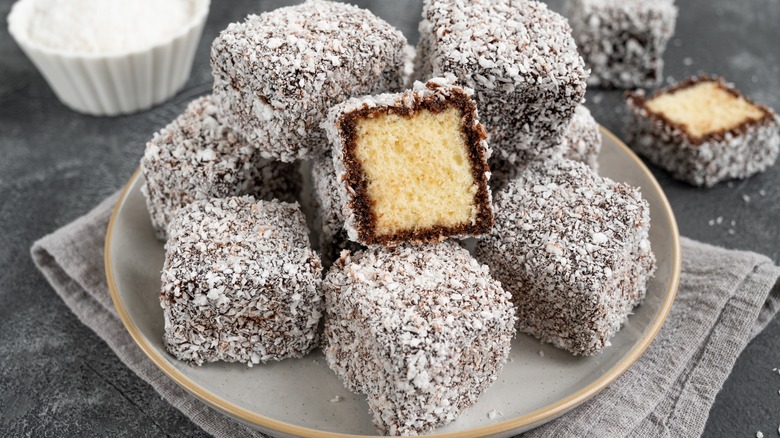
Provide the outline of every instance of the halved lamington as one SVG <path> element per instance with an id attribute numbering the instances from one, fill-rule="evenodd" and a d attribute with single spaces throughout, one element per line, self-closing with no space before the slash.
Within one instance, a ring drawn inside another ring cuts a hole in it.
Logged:
<path id="1" fill-rule="evenodd" d="M 322 292 L 320 288 L 322 267 L 319 258 L 310 248 L 304 217 L 297 205 L 273 201 L 259 201 L 248 196 L 197 201 L 179 210 L 169 228 L 170 238 L 166 244 L 166 255 L 161 278 L 162 286 L 160 301 L 164 311 L 165 325 L 164 340 L 167 350 L 177 358 L 199 365 L 215 361 L 242 362 L 248 365 L 291 357 L 301 357 L 319 345 L 318 328 L 323 308 Z"/>
<path id="2" fill-rule="evenodd" d="M 587 83 L 594 86 L 628 88 L 643 86 L 647 87 L 654 86 L 662 80 L 663 56 L 668 41 L 674 33 L 678 11 L 673 0 L 569 0 L 566 5 L 565 14 L 569 19 L 574 37 L 587 66 L 592 71 Z"/>
<path id="3" fill-rule="evenodd" d="M 576 106 L 582 102 L 585 93 L 587 73 L 565 18 L 549 9 L 545 4 L 534 0 L 424 0 L 415 76 L 420 79 L 452 73 L 460 83 L 474 89 L 481 116 L 490 136 L 491 145 L 499 156 L 512 162 L 526 162 L 557 147 Z"/>
<path id="4" fill-rule="evenodd" d="M 351 391 L 365 394 L 376 425 L 389 435 L 412 435 L 428 433 L 435 427 L 452 421 L 464 410 L 475 403 L 478 398 L 495 380 L 506 361 L 514 333 L 515 317 L 509 295 L 465 249 L 451 241 L 438 244 L 419 246 L 401 245 L 391 248 L 376 247 L 341 258 L 332 268 L 323 282 L 327 314 L 324 336 L 324 352 L 329 365 Z"/>
<path id="5" fill-rule="evenodd" d="M 546 160 L 532 163 L 496 197 L 496 221 L 494 232 L 477 243 L 476 252 L 478 259 L 489 266 L 493 277 L 510 293 L 517 312 L 518 330 L 579 355 L 595 355 L 601 351 L 626 320 L 632 309 L 644 299 L 648 281 L 655 269 L 655 259 L 650 247 L 648 231 L 650 226 L 649 206 L 636 188 L 598 176 L 584 164 L 568 160 Z"/>
<path id="6" fill-rule="evenodd" d="M 325 126 L 333 148 L 333 158 L 344 208 L 345 227 L 351 240 L 368 245 L 387 245 L 405 241 L 422 242 L 436 242 L 450 236 L 462 237 L 488 233 L 492 225 L 491 197 L 487 182 L 490 174 L 485 160 L 489 153 L 484 128 L 479 122 L 475 103 L 470 96 L 471 90 L 453 84 L 451 79 L 437 78 L 424 84 L 417 82 L 412 90 L 397 94 L 385 94 L 352 99 L 333 107 L 329 112 Z"/>
<path id="7" fill-rule="evenodd" d="M 400 32 L 370 12 L 347 4 L 318 0 L 310 0 L 300 5 L 281 8 L 259 15 L 249 15 L 244 22 L 231 24 L 213 42 L 211 54 L 214 82 L 214 96 L 227 122 L 259 148 L 265 157 L 286 161 L 311 158 L 324 152 L 325 136 L 319 126 L 328 108 L 350 97 L 374 93 L 399 90 L 403 85 L 406 39 Z"/>
<path id="8" fill-rule="evenodd" d="M 720 78 L 694 77 L 647 97 L 642 90 L 628 95 L 628 106 L 632 117 L 627 129 L 628 144 L 634 149 L 653 163 L 668 170 L 676 178 L 694 185 L 708 187 L 726 179 L 745 178 L 762 171 L 774 164 L 780 151 L 780 118 L 768 107 L 754 103 Z"/>
<path id="9" fill-rule="evenodd" d="M 584 163 L 596 172 L 598 171 L 598 160 L 602 145 L 602 137 L 599 126 L 587 108 L 583 105 L 579 105 L 567 127 L 558 150 L 551 150 L 546 159 L 559 159 L 560 157 Z M 512 180 L 518 177 L 526 167 L 528 163 L 512 162 L 495 155 L 488 161 L 491 171 L 490 187 L 494 193 L 500 191 Z"/>
<path id="10" fill-rule="evenodd" d="M 311 168 L 316 222 L 319 233 L 319 247 L 323 264 L 326 268 L 339 258 L 342 250 L 349 250 L 353 252 L 364 248 L 364 246 L 350 240 L 344 227 L 344 215 L 342 211 L 343 206 L 337 178 L 332 159 L 328 156 L 314 161 Z"/>
<path id="11" fill-rule="evenodd" d="M 293 203 L 297 198 L 301 187 L 301 178 L 293 165 L 263 159 L 258 150 L 226 125 L 218 113 L 211 96 L 204 96 L 191 102 L 182 115 L 154 135 L 148 143 L 140 165 L 145 182 L 142 188 L 155 232 L 160 240 L 167 239 L 167 227 L 178 209 L 194 201 L 243 195 L 251 195 L 259 199 L 269 200 L 276 199 Z"/>

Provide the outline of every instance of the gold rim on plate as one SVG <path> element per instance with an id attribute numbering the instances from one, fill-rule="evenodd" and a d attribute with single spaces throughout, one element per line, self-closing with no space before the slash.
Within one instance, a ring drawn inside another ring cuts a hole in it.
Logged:
<path id="1" fill-rule="evenodd" d="M 679 231 L 676 220 L 665 194 L 658 183 L 644 164 L 622 141 L 601 125 L 601 132 L 617 144 L 637 165 L 640 170 L 647 175 L 655 190 L 659 193 L 664 212 L 672 228 L 673 247 L 672 276 L 661 307 L 648 332 L 622 359 L 598 379 L 579 391 L 555 403 L 524 415 L 495 424 L 465 431 L 431 435 L 431 436 L 457 438 L 478 437 L 497 434 L 517 429 L 541 424 L 566 412 L 587 400 L 599 392 L 623 374 L 647 349 L 657 335 L 666 319 L 676 296 L 681 274 L 681 251 Z M 112 300 L 120 318 L 130 335 L 152 362 L 180 386 L 215 408 L 243 421 L 273 431 L 305 437 L 370 437 L 367 435 L 358 435 L 327 432 L 282 422 L 258 414 L 235 404 L 206 390 L 174 367 L 146 341 L 130 318 L 119 296 L 110 259 L 112 238 L 116 217 L 141 169 L 137 169 L 125 186 L 114 208 L 107 228 L 104 257 L 107 282 Z"/>

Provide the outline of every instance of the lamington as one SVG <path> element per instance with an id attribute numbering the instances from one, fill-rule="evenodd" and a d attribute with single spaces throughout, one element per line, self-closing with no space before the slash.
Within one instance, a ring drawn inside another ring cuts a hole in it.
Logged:
<path id="1" fill-rule="evenodd" d="M 556 159 L 561 157 L 583 163 L 589 166 L 594 172 L 598 172 L 598 160 L 602 145 L 602 137 L 599 125 L 592 116 L 589 110 L 583 105 L 579 105 L 576 110 L 564 134 L 558 151 L 551 151 L 545 159 Z M 513 179 L 518 177 L 528 163 L 513 163 L 494 154 L 489 161 L 491 172 L 490 186 L 493 193 L 500 191 Z"/>
<path id="2" fill-rule="evenodd" d="M 179 210 L 169 227 L 170 238 L 166 244 L 160 301 L 164 312 L 164 342 L 168 351 L 177 358 L 197 365 L 216 361 L 241 362 L 250 365 L 304 355 L 319 344 L 318 327 L 323 309 L 320 260 L 310 247 L 304 217 L 297 205 L 275 201 L 262 201 L 246 196 L 197 201 Z"/>
<path id="3" fill-rule="evenodd" d="M 491 145 L 500 157 L 511 162 L 527 162 L 558 146 L 576 106 L 582 102 L 585 93 L 587 72 L 571 35 L 571 30 L 565 18 L 549 9 L 544 3 L 533 0 L 424 0 L 415 76 L 420 79 L 452 73 L 462 85 L 473 88 L 482 119 L 487 128 Z"/>
<path id="4" fill-rule="evenodd" d="M 344 227 L 344 218 L 336 174 L 332 160 L 329 156 L 324 158 L 313 161 L 311 168 L 316 222 L 316 227 L 319 231 L 318 238 L 321 257 L 323 265 L 326 269 L 338 258 L 343 250 L 357 251 L 366 247 L 350 240 Z"/>
<path id="5" fill-rule="evenodd" d="M 493 233 L 476 244 L 476 257 L 490 267 L 491 274 L 510 293 L 517 312 L 517 329 L 577 355 L 593 356 L 603 350 L 634 308 L 645 296 L 647 284 L 655 269 L 655 259 L 648 236 L 650 224 L 649 207 L 637 188 L 600 177 L 584 164 L 568 160 L 548 160 L 531 163 L 523 173 L 495 197 L 496 223 Z"/>
<path id="6" fill-rule="evenodd" d="M 140 164 L 145 183 L 142 188 L 153 227 L 158 238 L 164 241 L 167 237 L 167 227 L 178 209 L 194 201 L 232 196 L 249 195 L 266 200 L 277 199 L 288 202 L 296 201 L 301 187 L 301 179 L 292 165 L 263 159 L 259 151 L 226 125 L 218 113 L 211 96 L 204 96 L 193 101 L 179 117 L 154 135 L 148 143 Z"/>
<path id="7" fill-rule="evenodd" d="M 398 91 L 403 85 L 406 39 L 398 30 L 368 11 L 347 4 L 318 0 L 310 0 L 300 5 L 280 8 L 260 15 L 249 15 L 242 23 L 232 23 L 213 42 L 211 52 L 215 100 L 227 123 L 260 149 L 263 156 L 287 162 L 299 159 L 310 159 L 324 152 L 325 136 L 319 126 L 328 108 L 350 97 L 389 91 Z"/>
<path id="8" fill-rule="evenodd" d="M 768 107 L 754 103 L 721 78 L 703 77 L 694 77 L 655 93 L 648 98 L 642 90 L 628 94 L 628 106 L 631 117 L 627 130 L 628 144 L 651 162 L 669 171 L 673 177 L 697 186 L 709 187 L 727 179 L 742 179 L 762 171 L 775 164 L 780 148 L 780 118 Z"/>
<path id="9" fill-rule="evenodd" d="M 489 172 L 486 160 L 489 155 L 485 130 L 479 121 L 475 102 L 471 98 L 471 90 L 458 86 L 449 78 L 433 78 L 425 84 L 417 82 L 412 90 L 396 94 L 384 94 L 351 99 L 332 108 L 324 125 L 333 148 L 333 159 L 342 203 L 346 229 L 349 239 L 367 245 L 390 245 L 406 241 L 421 243 L 440 241 L 449 236 L 464 237 L 488 233 L 492 225 L 491 193 L 488 184 Z"/>
<path id="10" fill-rule="evenodd" d="M 662 80 L 663 57 L 668 41 L 674 33 L 678 11 L 673 0 L 569 0 L 566 5 L 564 14 L 568 17 L 574 37 L 587 66 L 591 71 L 587 84 L 607 88 L 652 87 Z"/>
<path id="11" fill-rule="evenodd" d="M 437 244 L 418 246 L 403 244 L 391 248 L 375 247 L 350 255 L 345 254 L 332 268 L 323 282 L 327 314 L 324 333 L 325 343 L 324 352 L 328 363 L 350 391 L 366 394 L 376 426 L 388 435 L 412 435 L 428 433 L 435 427 L 451 421 L 471 405 L 495 380 L 506 361 L 514 333 L 515 318 L 510 296 L 468 252 L 452 240 Z"/>

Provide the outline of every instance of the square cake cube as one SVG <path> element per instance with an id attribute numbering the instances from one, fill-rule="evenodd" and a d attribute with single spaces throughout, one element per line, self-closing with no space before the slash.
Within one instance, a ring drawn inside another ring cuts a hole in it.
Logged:
<path id="1" fill-rule="evenodd" d="M 169 352 L 177 358 L 197 365 L 215 361 L 242 362 L 250 366 L 269 361 L 302 356 L 319 345 L 318 327 L 324 305 L 320 288 L 322 268 L 319 257 L 310 249 L 305 219 L 297 205 L 273 201 L 258 201 L 250 196 L 196 201 L 179 210 L 169 228 L 170 237 L 165 247 L 166 253 L 161 279 L 162 287 L 160 298 L 165 320 L 164 342 Z"/>
<path id="2" fill-rule="evenodd" d="M 742 179 L 762 171 L 775 164 L 780 148 L 780 118 L 768 107 L 754 103 L 722 79 L 705 77 L 690 79 L 647 97 L 642 90 L 628 95 L 628 106 L 631 118 L 627 131 L 627 140 L 630 146 L 653 163 L 669 171 L 675 178 L 697 186 L 710 187 L 723 180 L 737 178 Z"/>
<path id="3" fill-rule="evenodd" d="M 517 313 L 518 330 L 579 355 L 595 355 L 602 351 L 636 305 L 644 298 L 648 280 L 655 270 L 655 259 L 649 243 L 649 206 L 636 188 L 598 176 L 584 164 L 568 160 L 548 160 L 531 164 L 495 198 L 496 222 L 493 234 L 477 242 L 476 257 L 490 267 L 491 273 L 511 294 Z"/>
<path id="4" fill-rule="evenodd" d="M 387 245 L 405 241 L 436 242 L 450 236 L 462 237 L 487 233 L 492 227 L 491 194 L 487 183 L 489 175 L 486 159 L 488 152 L 484 128 L 479 122 L 475 103 L 470 97 L 471 90 L 453 84 L 451 79 L 435 78 L 426 84 L 416 83 L 413 89 L 402 93 L 355 98 L 331 108 L 325 126 L 333 147 L 333 157 L 344 209 L 345 228 L 351 240 L 367 245 Z"/>
<path id="5" fill-rule="evenodd" d="M 301 187 L 301 179 L 294 165 L 264 160 L 258 150 L 245 141 L 242 137 L 226 126 L 217 112 L 211 96 L 204 96 L 191 102 L 182 115 L 153 136 L 147 144 L 140 166 L 145 182 L 142 189 L 157 237 L 162 240 L 167 239 L 167 228 L 177 210 L 193 201 L 232 196 L 251 195 L 259 199 L 269 200 L 276 199 L 289 202 L 296 201 Z"/>
<path id="6" fill-rule="evenodd" d="M 215 99 L 227 122 L 261 150 L 264 157 L 285 161 L 313 158 L 324 153 L 325 135 L 319 126 L 328 108 L 350 97 L 397 90 L 403 86 L 406 39 L 400 32 L 370 12 L 348 4 L 318 0 L 310 0 L 302 4 L 281 8 L 259 15 L 249 15 L 244 22 L 231 24 L 213 42 L 211 54 Z"/>
<path id="7" fill-rule="evenodd" d="M 545 4 L 534 0 L 425 0 L 420 31 L 416 77 L 422 79 L 452 73 L 461 84 L 474 89 L 481 117 L 487 129 L 491 145 L 501 158 L 514 162 L 527 162 L 557 147 L 576 106 L 582 102 L 585 93 L 587 73 L 565 18 L 549 9 Z"/>
<path id="8" fill-rule="evenodd" d="M 389 435 L 412 435 L 428 433 L 435 427 L 453 420 L 473 403 L 495 380 L 506 361 L 514 333 L 515 318 L 509 295 L 469 253 L 454 242 L 449 242 L 424 246 L 402 245 L 391 248 L 375 247 L 342 258 L 334 264 L 323 283 L 327 311 L 324 352 L 329 365 L 351 391 L 366 394 L 376 426 Z"/>
<path id="9" fill-rule="evenodd" d="M 589 85 L 611 88 L 651 87 L 662 81 L 663 55 L 668 41 L 674 32 L 678 12 L 673 0 L 568 0 L 565 13 L 569 19 L 573 35 L 587 66 L 592 71 L 588 80 Z"/>

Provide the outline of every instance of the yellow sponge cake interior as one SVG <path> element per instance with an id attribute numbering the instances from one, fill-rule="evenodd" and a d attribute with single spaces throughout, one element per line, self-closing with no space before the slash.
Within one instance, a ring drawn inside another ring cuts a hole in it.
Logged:
<path id="1" fill-rule="evenodd" d="M 494 225 L 490 191 L 487 183 L 489 176 L 485 127 L 478 121 L 476 105 L 468 91 L 444 78 L 437 78 L 425 84 L 417 83 L 414 89 L 401 93 L 372 96 L 345 102 L 331 110 L 331 118 L 339 121 L 327 126 L 336 127 L 339 143 L 343 146 L 333 159 L 346 170 L 341 182 L 346 190 L 345 227 L 355 241 L 367 245 L 392 245 L 404 242 L 424 243 L 441 241 L 448 237 L 466 237 L 489 233 Z"/>
<path id="2" fill-rule="evenodd" d="M 400 231 L 434 227 L 453 227 L 464 223 L 473 224 L 476 217 L 475 196 L 478 186 L 473 174 L 466 136 L 462 131 L 461 112 L 458 108 L 450 107 L 440 112 L 423 109 L 410 115 L 380 114 L 358 120 L 356 125 L 355 154 L 361 164 L 367 183 L 367 193 L 375 219 L 374 233 L 380 236 L 396 234 Z"/>
<path id="3" fill-rule="evenodd" d="M 735 91 L 728 88 L 718 81 L 704 80 L 668 93 L 658 95 L 646 101 L 645 106 L 649 111 L 661 115 L 667 120 L 683 127 L 692 141 L 696 142 L 711 134 L 733 130 L 744 124 L 761 120 L 765 115 L 765 111 L 757 105 L 751 103 Z"/>

